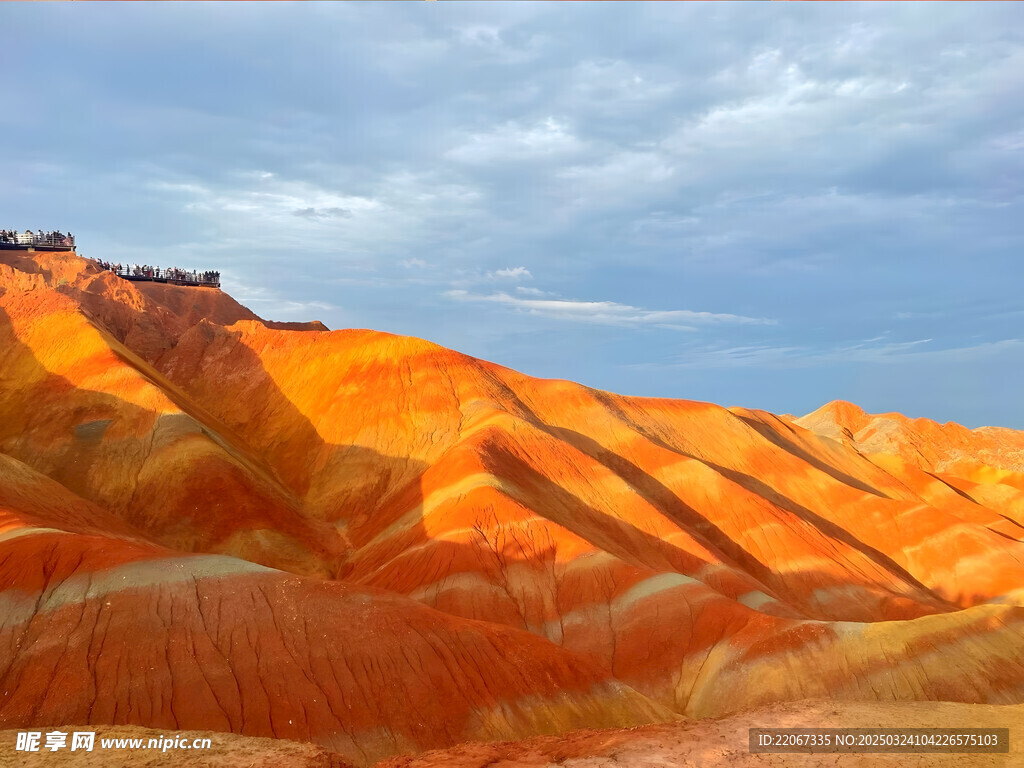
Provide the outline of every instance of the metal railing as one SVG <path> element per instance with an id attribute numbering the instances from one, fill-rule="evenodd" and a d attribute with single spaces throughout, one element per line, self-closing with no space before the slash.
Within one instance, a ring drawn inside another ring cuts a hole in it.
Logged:
<path id="1" fill-rule="evenodd" d="M 220 273 L 215 271 L 202 272 L 182 270 L 177 268 L 161 269 L 153 267 L 143 266 L 109 265 L 101 262 L 100 266 L 127 280 L 136 281 L 149 281 L 183 285 L 220 287 Z"/>
<path id="2" fill-rule="evenodd" d="M 65 235 L 59 232 L 39 233 L 34 233 L 27 231 L 23 233 L 11 232 L 0 234 L 0 244 L 28 246 L 34 245 L 75 248 L 75 239 L 71 234 Z"/>

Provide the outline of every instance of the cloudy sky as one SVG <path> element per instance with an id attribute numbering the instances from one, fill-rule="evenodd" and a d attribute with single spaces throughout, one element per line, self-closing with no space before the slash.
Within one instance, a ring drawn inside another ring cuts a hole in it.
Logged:
<path id="1" fill-rule="evenodd" d="M 624 393 L 697 399 L 801 414 L 839 397 L 871 410 L 1024 429 L 1024 304 L 1021 283 L 1024 246 L 1024 7 L 1020 4 L 767 5 L 355 4 L 3 4 L 0 11 L 0 227 L 72 230 L 87 256 L 223 271 L 225 289 L 266 318 L 322 320 L 333 328 L 364 327 L 417 336 L 539 376 L 565 378 Z"/>

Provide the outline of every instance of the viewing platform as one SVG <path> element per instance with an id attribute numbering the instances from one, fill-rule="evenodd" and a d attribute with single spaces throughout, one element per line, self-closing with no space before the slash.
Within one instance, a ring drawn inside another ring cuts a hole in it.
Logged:
<path id="1" fill-rule="evenodd" d="M 130 265 L 94 259 L 86 259 L 101 269 L 108 271 L 125 280 L 144 282 L 154 282 L 184 286 L 220 288 L 220 272 L 213 270 L 200 271 L 183 269 L 175 267 L 162 269 L 156 266 L 135 264 Z M 39 251 L 76 251 L 75 239 L 73 235 L 55 231 L 45 232 L 38 230 L 34 233 L 30 230 L 23 231 L 1 229 L 0 234 L 0 250 Z"/>
<path id="2" fill-rule="evenodd" d="M 40 230 L 35 233 L 28 230 L 22 233 L 12 230 L 0 230 L 0 249 L 6 250 L 45 251 L 75 251 L 75 239 L 73 235 L 55 231 L 44 233 Z"/>
<path id="3" fill-rule="evenodd" d="M 154 282 L 185 286 L 220 288 L 220 271 L 190 271 L 177 268 L 162 269 L 155 267 L 135 265 L 131 266 L 94 261 L 102 268 L 126 280 L 144 282 Z"/>

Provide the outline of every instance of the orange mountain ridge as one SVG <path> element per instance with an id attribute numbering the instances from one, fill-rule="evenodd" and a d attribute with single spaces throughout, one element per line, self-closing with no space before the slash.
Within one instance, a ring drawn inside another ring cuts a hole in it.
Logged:
<path id="1" fill-rule="evenodd" d="M 419 340 L 366 330 L 327 331 L 322 325 L 267 323 L 217 289 L 127 282 L 72 254 L 0 251 L 0 585 L 5 608 L 0 645 L 0 728 L 94 724 L 219 731 L 317 742 L 357 764 L 453 744 L 718 716 L 797 699 L 1021 703 L 1024 691 L 1024 433 L 867 414 L 848 403 L 832 403 L 800 419 L 698 402 L 620 396 L 564 381 L 541 380 Z"/>

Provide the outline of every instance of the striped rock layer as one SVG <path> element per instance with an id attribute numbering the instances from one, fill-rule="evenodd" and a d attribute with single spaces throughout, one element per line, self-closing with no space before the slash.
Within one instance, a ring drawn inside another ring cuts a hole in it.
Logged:
<path id="1" fill-rule="evenodd" d="M 5 251 L 0 265 L 0 728 L 87 723 L 220 731 L 314 741 L 364 765 L 382 757 L 474 740 L 514 739 L 584 727 L 618 727 L 729 713 L 800 698 L 1024 702 L 1024 484 L 1016 451 L 1022 433 L 921 424 L 890 415 L 887 428 L 851 406 L 833 404 L 800 420 L 698 402 L 625 397 L 563 381 L 541 380 L 410 337 L 263 321 L 219 290 L 124 281 L 69 253 L 23 255 Z"/>

